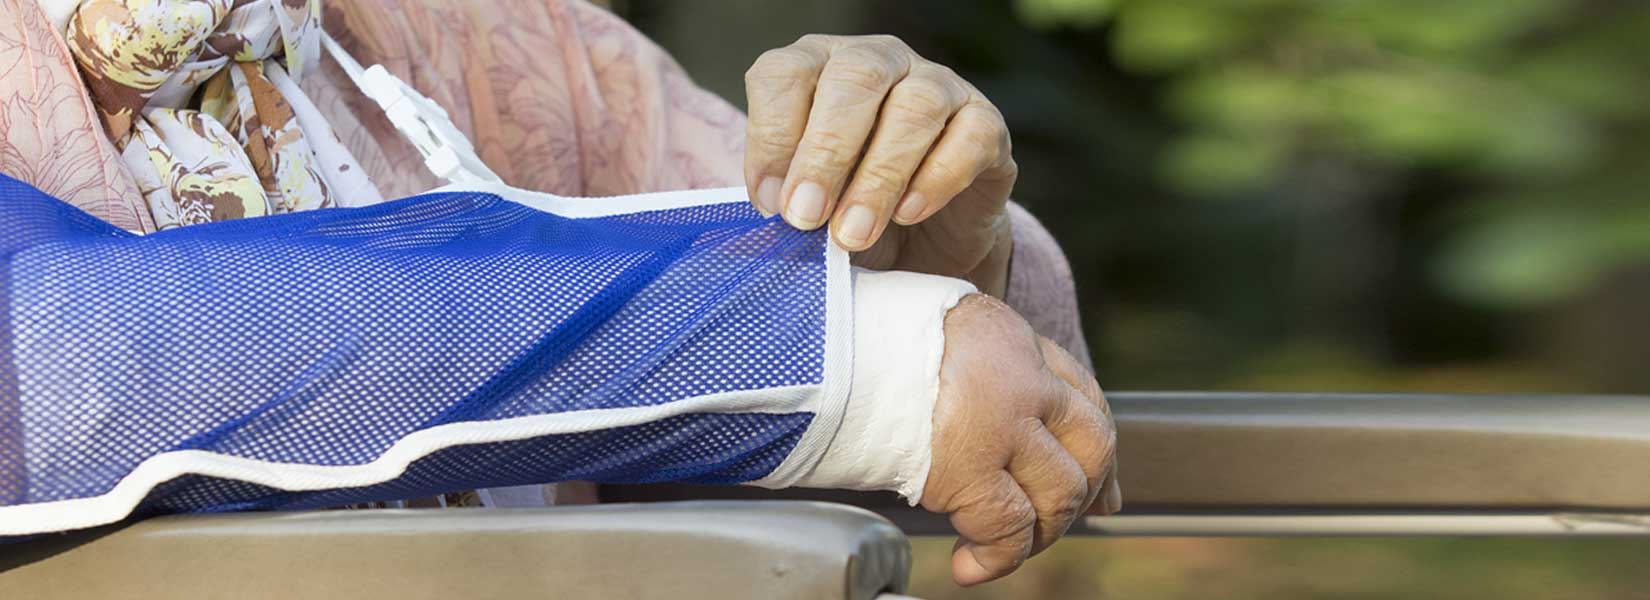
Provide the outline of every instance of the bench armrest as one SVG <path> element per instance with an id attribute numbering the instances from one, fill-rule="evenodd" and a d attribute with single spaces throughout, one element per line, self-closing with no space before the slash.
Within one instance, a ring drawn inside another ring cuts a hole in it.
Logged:
<path id="1" fill-rule="evenodd" d="M 911 565 L 907 538 L 886 520 L 859 508 L 816 502 L 774 501 L 698 501 L 639 505 L 570 506 L 540 509 L 352 510 L 159 517 L 126 526 L 48 537 L 0 548 L 0 596 L 22 598 L 77 597 L 168 598 L 191 597 L 276 598 L 325 597 L 417 599 L 594 597 L 613 598 L 817 598 L 872 599 L 884 592 L 903 593 Z"/>

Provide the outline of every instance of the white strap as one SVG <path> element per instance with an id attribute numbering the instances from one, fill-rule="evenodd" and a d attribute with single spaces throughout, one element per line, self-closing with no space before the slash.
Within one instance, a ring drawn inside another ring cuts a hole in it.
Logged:
<path id="1" fill-rule="evenodd" d="M 427 167 L 438 177 L 450 183 L 473 184 L 502 181 L 479 157 L 468 139 L 452 122 L 449 115 L 438 103 L 423 95 L 379 64 L 365 69 L 329 35 L 323 33 L 322 40 L 328 54 L 337 61 L 355 85 L 378 104 L 392 123 L 421 154 Z"/>

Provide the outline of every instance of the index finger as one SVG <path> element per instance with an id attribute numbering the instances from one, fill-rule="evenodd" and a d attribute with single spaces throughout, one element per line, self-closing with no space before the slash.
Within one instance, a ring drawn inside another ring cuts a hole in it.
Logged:
<path id="1" fill-rule="evenodd" d="M 767 51 L 759 57 L 745 75 L 748 113 L 744 168 L 747 191 L 752 202 L 765 214 L 771 215 L 780 211 L 780 191 L 784 178 L 808 120 L 817 81 L 829 57 L 827 43 L 817 36 L 804 36 L 792 45 Z"/>
<path id="2" fill-rule="evenodd" d="M 820 73 L 807 121 L 784 181 L 781 194 L 785 219 L 799 229 L 811 230 L 820 226 L 833 211 L 836 201 L 864 150 L 887 92 L 909 72 L 910 57 L 897 51 L 888 43 L 866 42 L 832 49 L 828 60 Z"/>

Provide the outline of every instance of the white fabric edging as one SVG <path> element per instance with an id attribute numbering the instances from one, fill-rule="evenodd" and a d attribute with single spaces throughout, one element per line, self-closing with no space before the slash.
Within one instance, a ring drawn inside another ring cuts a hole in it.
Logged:
<path id="1" fill-rule="evenodd" d="M 607 197 L 569 197 L 511 187 L 501 183 L 454 183 L 432 190 L 426 193 L 460 192 L 472 192 L 489 193 L 531 208 L 569 218 L 593 218 L 721 204 L 748 203 L 746 190 L 742 187 L 732 187 L 680 190 Z"/>
<path id="2" fill-rule="evenodd" d="M 854 346 L 854 299 L 848 253 L 827 240 L 825 254 L 827 270 L 825 354 L 822 377 L 822 395 L 809 426 L 789 456 L 766 477 L 747 483 L 756 486 L 777 489 L 794 485 L 815 468 L 832 443 L 843 417 L 853 380 Z"/>
<path id="3" fill-rule="evenodd" d="M 705 395 L 659 405 L 577 411 L 496 420 L 453 423 L 413 432 L 397 441 L 375 460 L 363 464 L 329 466 L 274 462 L 197 450 L 167 452 L 148 458 L 120 480 L 112 490 L 100 496 L 0 507 L 0 536 L 25 535 L 84 528 L 115 522 L 127 516 L 157 485 L 183 475 L 197 475 L 242 481 L 294 492 L 362 487 L 387 482 L 399 477 L 413 461 L 454 446 L 515 441 L 538 437 L 637 425 L 691 413 L 772 413 L 815 412 L 820 402 L 820 386 L 805 385 Z"/>

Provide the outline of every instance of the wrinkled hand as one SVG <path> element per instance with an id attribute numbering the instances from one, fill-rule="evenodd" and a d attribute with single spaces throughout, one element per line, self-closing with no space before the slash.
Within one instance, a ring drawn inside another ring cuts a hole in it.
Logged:
<path id="1" fill-rule="evenodd" d="M 751 199 L 764 214 L 781 214 L 793 226 L 810 231 L 829 221 L 835 241 L 844 248 L 856 252 L 855 263 L 869 268 L 909 270 L 968 279 L 983 291 L 1000 297 L 1005 286 L 1012 243 L 1005 205 L 1018 173 L 1003 115 L 979 91 L 948 68 L 924 59 L 895 37 L 807 35 L 791 45 L 763 53 L 745 75 L 749 111 L 745 165 L 746 182 Z"/>
<path id="2" fill-rule="evenodd" d="M 1061 348 L 1034 333 L 1028 324 L 1005 304 L 980 294 L 966 297 L 947 314 L 944 325 L 946 339 L 939 396 L 933 418 L 932 465 L 921 500 L 923 508 L 947 515 L 961 536 L 952 559 L 953 578 L 959 585 L 973 585 L 1001 577 L 1053 543 L 1100 496 L 1107 515 L 1122 507 L 1115 469 L 1115 429 L 1102 391 L 1088 371 Z"/>

